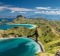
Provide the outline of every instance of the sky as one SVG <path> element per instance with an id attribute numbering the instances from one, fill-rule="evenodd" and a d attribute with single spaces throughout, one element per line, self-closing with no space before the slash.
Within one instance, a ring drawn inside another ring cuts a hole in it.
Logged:
<path id="1" fill-rule="evenodd" d="M 0 16 L 12 16 L 21 15 L 19 14 L 26 16 L 36 15 L 39 14 L 52 15 L 60 15 L 60 0 L 0 0 Z"/>

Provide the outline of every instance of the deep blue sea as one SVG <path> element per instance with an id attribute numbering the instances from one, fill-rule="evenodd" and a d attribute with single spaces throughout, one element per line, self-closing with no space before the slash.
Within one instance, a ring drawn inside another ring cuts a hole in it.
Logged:
<path id="1" fill-rule="evenodd" d="M 5 21 L 10 22 L 14 20 L 16 18 L 0 18 L 0 21 L 7 20 Z"/>

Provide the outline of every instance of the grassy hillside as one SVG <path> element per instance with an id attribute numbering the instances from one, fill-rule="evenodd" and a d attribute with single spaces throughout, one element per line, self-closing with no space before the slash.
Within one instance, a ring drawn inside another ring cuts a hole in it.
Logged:
<path id="1" fill-rule="evenodd" d="M 39 41 L 43 43 L 44 46 L 47 53 L 49 52 L 50 53 L 55 53 L 59 48 L 60 50 L 60 22 L 56 21 L 50 21 L 43 19 L 45 18 L 40 18 L 28 19 L 22 16 L 18 16 L 15 20 L 12 20 L 14 21 L 7 24 L 20 24 L 18 23 L 23 24 L 33 24 L 39 27 L 37 31 L 38 31 L 39 39 Z M 32 37 L 34 40 L 35 38 L 35 34 L 33 37 L 33 33 L 34 34 L 36 29 L 28 29 L 24 27 L 16 27 L 14 28 L 9 29 L 5 31 L 4 31 L 2 35 L 5 37 L 6 36 L 7 37 L 11 34 L 15 34 L 19 36 L 20 38 L 21 36 Z"/>

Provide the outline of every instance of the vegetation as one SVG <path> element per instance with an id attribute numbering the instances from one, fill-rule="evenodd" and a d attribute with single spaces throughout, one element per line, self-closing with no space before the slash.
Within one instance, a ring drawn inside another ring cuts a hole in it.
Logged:
<path id="1" fill-rule="evenodd" d="M 43 43 L 44 46 L 47 53 L 49 52 L 50 53 L 55 53 L 59 48 L 60 50 L 60 22 L 56 21 L 50 21 L 46 20 L 43 18 L 42 18 L 28 19 L 22 16 L 22 15 L 20 15 L 18 16 L 17 17 L 15 20 L 12 20 L 14 21 L 7 24 L 33 24 L 39 27 L 37 31 L 38 31 L 38 36 L 39 34 L 38 40 Z M 6 36 L 7 38 L 9 34 L 14 33 L 14 34 L 19 36 L 19 37 L 23 36 L 28 37 L 32 37 L 34 40 L 36 36 L 34 35 L 32 34 L 34 34 L 36 29 L 30 29 L 23 27 L 13 27 L 15 28 L 8 29 L 3 32 L 2 35 L 4 35 L 4 38 Z"/>

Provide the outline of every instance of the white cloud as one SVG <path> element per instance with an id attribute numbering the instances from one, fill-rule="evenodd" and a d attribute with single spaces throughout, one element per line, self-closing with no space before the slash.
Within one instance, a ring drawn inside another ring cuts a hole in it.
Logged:
<path id="1" fill-rule="evenodd" d="M 37 11 L 34 13 L 39 14 L 43 14 L 54 15 L 60 15 L 60 11 Z"/>
<path id="2" fill-rule="evenodd" d="M 36 7 L 37 10 L 60 10 L 60 8 L 56 8 L 48 7 Z"/>
<path id="3" fill-rule="evenodd" d="M 60 8 L 56 8 L 46 7 L 36 7 L 37 10 L 34 12 L 37 14 L 44 14 L 55 15 L 60 15 Z"/>
<path id="4" fill-rule="evenodd" d="M 3 5 L 5 6 L 0 6 L 0 11 L 2 11 L 6 9 L 10 10 L 11 12 L 9 13 L 19 12 L 20 13 L 24 13 L 28 12 L 28 11 L 33 13 L 34 12 L 37 14 L 43 14 L 56 15 L 60 15 L 60 8 L 56 8 L 46 7 L 37 7 L 33 9 L 26 8 L 14 7 L 13 7 L 9 5 Z"/>
<path id="5" fill-rule="evenodd" d="M 36 9 L 45 10 L 50 10 L 52 8 L 50 7 L 36 7 Z"/>
<path id="6" fill-rule="evenodd" d="M 21 13 L 27 13 L 25 12 L 18 12 Z"/>
<path id="7" fill-rule="evenodd" d="M 23 8 L 13 7 L 9 7 L 11 8 L 7 8 L 7 9 L 15 11 L 34 11 L 31 9 Z"/>
<path id="8" fill-rule="evenodd" d="M 9 5 L 3 5 L 5 6 L 0 6 L 0 11 L 7 9 L 13 11 L 19 11 L 17 12 L 21 11 L 19 12 L 24 11 L 35 11 L 32 9 L 24 8 L 16 7 L 12 7 Z"/>
<path id="9" fill-rule="evenodd" d="M 9 13 L 14 13 L 16 11 L 12 11 Z"/>
<path id="10" fill-rule="evenodd" d="M 0 6 L 0 11 L 2 11 L 7 7 L 4 6 Z"/>

